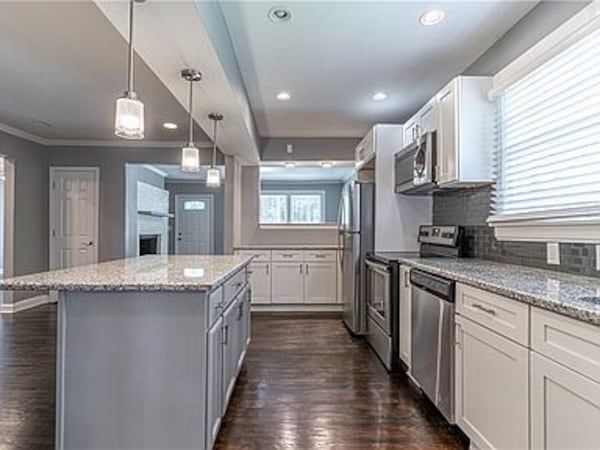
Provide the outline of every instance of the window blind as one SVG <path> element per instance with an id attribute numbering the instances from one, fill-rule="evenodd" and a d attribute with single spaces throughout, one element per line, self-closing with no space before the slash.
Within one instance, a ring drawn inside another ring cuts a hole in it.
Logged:
<path id="1" fill-rule="evenodd" d="M 513 220 L 547 218 L 577 219 L 592 215 L 600 217 L 600 32 L 596 30 L 505 89 L 498 99 L 497 125 L 496 130 L 497 153 L 495 160 L 495 188 L 493 196 L 491 223 Z"/>

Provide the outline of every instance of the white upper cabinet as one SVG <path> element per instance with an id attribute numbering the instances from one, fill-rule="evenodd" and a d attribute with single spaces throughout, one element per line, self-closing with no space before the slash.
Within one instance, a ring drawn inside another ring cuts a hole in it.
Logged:
<path id="1" fill-rule="evenodd" d="M 355 166 L 358 168 L 362 167 L 365 163 L 369 161 L 375 152 L 376 144 L 376 135 L 375 130 L 373 127 L 360 142 L 357 146 L 355 150 Z"/>
<path id="2" fill-rule="evenodd" d="M 413 141 L 417 136 L 427 132 L 437 132 L 437 149 L 436 180 L 439 187 L 468 187 L 486 184 L 492 182 L 493 136 L 493 105 L 488 99 L 487 94 L 491 88 L 491 77 L 460 77 L 455 78 L 439 92 L 404 125 L 404 141 L 405 145 Z"/>

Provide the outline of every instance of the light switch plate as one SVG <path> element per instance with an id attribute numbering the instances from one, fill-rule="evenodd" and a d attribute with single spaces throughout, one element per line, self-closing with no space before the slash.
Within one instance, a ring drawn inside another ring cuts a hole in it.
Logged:
<path id="1" fill-rule="evenodd" d="M 559 243 L 547 243 L 547 263 L 553 265 L 559 265 L 560 263 L 560 250 Z"/>
<path id="2" fill-rule="evenodd" d="M 595 260 L 596 270 L 599 271 L 600 271 L 600 245 L 596 245 L 595 248 Z"/>

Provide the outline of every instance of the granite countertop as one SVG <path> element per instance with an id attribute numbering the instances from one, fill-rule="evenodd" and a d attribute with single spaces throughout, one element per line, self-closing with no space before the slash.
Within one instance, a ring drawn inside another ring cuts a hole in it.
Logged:
<path id="1" fill-rule="evenodd" d="M 234 250 L 278 250 L 282 249 L 301 250 L 334 250 L 338 248 L 337 244 L 246 244 L 244 245 L 234 246 Z"/>
<path id="2" fill-rule="evenodd" d="M 422 258 L 418 256 L 407 256 L 397 254 L 399 262 L 418 269 L 492 292 L 523 302 L 593 324 L 600 325 L 600 279 L 575 275 L 552 271 L 471 258 Z"/>
<path id="3" fill-rule="evenodd" d="M 203 292 L 222 282 L 234 272 L 250 262 L 252 258 L 247 256 L 215 255 L 206 256 L 196 255 L 147 255 L 140 257 L 123 259 L 62 270 L 45 272 L 0 280 L 0 290 L 43 290 L 72 291 L 158 291 L 181 292 Z"/>

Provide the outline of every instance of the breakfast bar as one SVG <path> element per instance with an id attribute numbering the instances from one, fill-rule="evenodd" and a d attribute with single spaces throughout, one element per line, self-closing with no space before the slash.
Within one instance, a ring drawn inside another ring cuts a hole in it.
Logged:
<path id="1" fill-rule="evenodd" d="M 251 258 L 240 256 L 194 256 L 152 255 L 24 276 L 0 281 L 0 288 L 4 290 L 58 291 L 56 418 L 56 448 L 90 449 L 95 448 L 212 448 L 250 340 L 250 295 L 247 268 Z"/>

